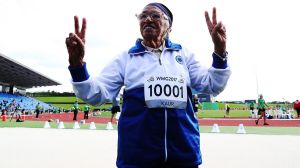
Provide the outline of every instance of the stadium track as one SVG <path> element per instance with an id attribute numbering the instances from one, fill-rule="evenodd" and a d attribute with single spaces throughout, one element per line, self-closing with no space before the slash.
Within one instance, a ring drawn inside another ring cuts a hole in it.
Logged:
<path id="1" fill-rule="evenodd" d="M 220 126 L 238 126 L 236 125 L 242 124 L 245 126 L 256 126 L 255 123 L 255 119 L 245 118 L 204 118 L 198 120 L 200 125 L 205 126 L 212 126 L 213 124 L 217 124 Z M 38 119 L 35 118 L 35 116 L 27 116 L 26 115 L 25 120 L 36 121 L 46 121 L 52 119 L 52 120 L 59 119 L 60 121 L 67 122 L 73 122 L 73 113 L 71 112 L 67 112 L 69 113 L 51 114 L 45 113 L 40 115 Z M 271 120 L 267 120 L 271 127 L 300 127 L 300 119 L 269 119 Z M 89 117 L 89 119 L 85 121 L 88 122 L 103 123 L 105 124 L 110 121 L 110 117 Z M 77 117 L 78 121 L 83 120 L 83 113 L 79 112 Z M 263 122 L 261 119 L 258 126 L 262 126 Z"/>

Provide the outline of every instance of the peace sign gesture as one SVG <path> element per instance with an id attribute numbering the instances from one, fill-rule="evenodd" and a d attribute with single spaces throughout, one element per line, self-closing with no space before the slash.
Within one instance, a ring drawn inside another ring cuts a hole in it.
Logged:
<path id="1" fill-rule="evenodd" d="M 226 52 L 226 29 L 222 22 L 217 22 L 216 12 L 216 8 L 214 6 L 212 16 L 212 22 L 207 11 L 205 11 L 205 16 L 208 29 L 212 38 L 213 44 L 214 42 L 214 47 L 215 53 L 221 56 Z"/>
<path id="2" fill-rule="evenodd" d="M 82 20 L 82 24 L 81 29 L 80 31 L 78 17 L 76 16 L 74 16 L 75 30 L 75 34 L 73 33 L 69 33 L 69 37 L 66 38 L 66 44 L 69 55 L 69 62 L 71 67 L 82 66 L 84 63 L 83 59 L 85 52 L 85 40 L 86 24 L 86 20 L 84 17 Z"/>

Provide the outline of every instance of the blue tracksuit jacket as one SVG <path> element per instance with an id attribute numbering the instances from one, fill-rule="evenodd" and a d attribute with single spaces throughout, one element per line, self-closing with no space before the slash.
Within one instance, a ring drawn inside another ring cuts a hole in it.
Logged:
<path id="1" fill-rule="evenodd" d="M 188 90 L 193 89 L 199 92 L 210 94 L 216 96 L 224 89 L 231 73 L 230 69 L 227 65 L 227 60 L 223 60 L 213 53 L 213 65 L 208 69 L 202 66 L 195 59 L 194 54 L 190 52 L 185 48 L 178 44 L 173 43 L 167 38 L 165 42 L 165 47 L 162 52 L 160 57 L 146 50 L 142 44 L 139 38 L 134 46 L 128 51 L 122 53 L 113 59 L 102 71 L 99 76 L 95 77 L 89 76 L 86 66 L 74 68 L 69 67 L 73 79 L 72 82 L 76 96 L 93 105 L 97 105 L 105 103 L 115 97 L 124 85 L 124 90 L 122 112 L 118 124 L 118 147 L 117 166 L 121 168 L 128 168 L 159 167 L 168 166 L 173 167 L 177 166 L 182 167 L 198 165 L 202 163 L 200 148 L 200 139 L 198 122 L 194 115 L 192 104 L 188 96 L 185 109 L 165 108 L 148 108 L 145 102 L 144 89 L 145 80 L 143 76 L 157 74 L 182 76 L 185 79 Z"/>

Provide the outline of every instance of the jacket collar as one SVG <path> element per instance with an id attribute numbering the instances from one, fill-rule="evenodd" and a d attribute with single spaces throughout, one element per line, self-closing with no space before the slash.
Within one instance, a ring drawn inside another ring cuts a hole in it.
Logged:
<path id="1" fill-rule="evenodd" d="M 142 40 L 143 39 L 137 39 L 135 46 L 133 46 L 130 50 L 129 48 L 128 54 L 133 54 L 133 55 L 147 52 L 147 49 L 141 44 Z M 168 38 L 166 39 L 165 40 L 165 49 L 172 50 L 178 50 L 182 49 L 181 45 L 179 44 L 172 43 Z"/>

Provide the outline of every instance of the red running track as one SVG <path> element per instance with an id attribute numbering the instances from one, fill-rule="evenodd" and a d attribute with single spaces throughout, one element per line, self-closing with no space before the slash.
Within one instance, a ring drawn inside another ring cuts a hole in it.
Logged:
<path id="1" fill-rule="evenodd" d="M 199 124 L 205 126 L 212 126 L 213 124 L 217 124 L 220 126 L 236 126 L 240 124 L 242 124 L 245 126 L 256 126 L 255 121 L 255 119 L 245 118 L 202 118 L 204 119 L 199 119 Z M 40 114 L 39 118 L 35 118 L 35 116 L 26 116 L 25 120 L 36 121 L 46 121 L 52 119 L 52 120 L 59 119 L 60 121 L 67 122 L 74 122 L 73 119 L 73 114 L 74 113 L 70 112 L 69 113 L 51 114 L 45 113 L 47 114 Z M 271 119 L 266 122 L 269 123 L 269 126 L 284 127 L 300 127 L 300 119 Z M 106 123 L 110 121 L 110 117 L 89 117 L 89 119 L 84 121 L 87 123 L 91 122 L 100 123 Z M 83 113 L 79 112 L 77 117 L 77 121 L 83 120 Z M 262 118 L 259 122 L 258 126 L 263 126 L 263 121 Z M 116 121 L 114 118 L 114 123 L 116 123 Z"/>
<path id="2" fill-rule="evenodd" d="M 218 124 L 220 126 L 236 126 L 240 124 L 242 124 L 245 126 L 256 126 L 255 121 L 255 119 L 245 118 L 206 118 L 204 119 L 199 119 L 199 121 L 200 125 L 204 125 L 211 126 L 214 124 Z M 300 127 L 300 119 L 270 119 L 266 121 L 269 125 L 267 126 L 280 127 Z M 258 126 L 264 126 L 263 124 L 263 120 L 261 119 L 259 122 Z"/>

